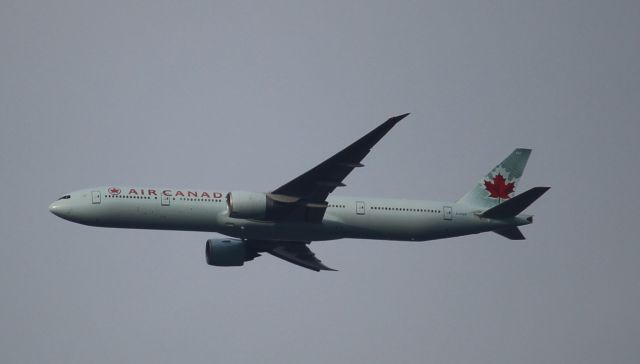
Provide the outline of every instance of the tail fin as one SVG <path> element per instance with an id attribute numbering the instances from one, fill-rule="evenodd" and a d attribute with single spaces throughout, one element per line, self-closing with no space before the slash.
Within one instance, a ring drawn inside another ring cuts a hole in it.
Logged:
<path id="1" fill-rule="evenodd" d="M 531 152 L 531 149 L 517 148 L 508 157 L 490 171 L 484 178 L 479 181 L 473 189 L 461 198 L 458 202 L 483 209 L 491 208 L 512 197 L 515 191 L 517 183 L 522 175 Z"/>

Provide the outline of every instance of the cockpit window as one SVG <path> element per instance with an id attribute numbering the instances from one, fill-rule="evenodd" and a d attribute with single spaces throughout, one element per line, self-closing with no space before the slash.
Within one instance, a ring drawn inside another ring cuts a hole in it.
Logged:
<path id="1" fill-rule="evenodd" d="M 65 195 L 61 197 L 57 200 L 70 199 L 71 196 L 69 195 Z"/>

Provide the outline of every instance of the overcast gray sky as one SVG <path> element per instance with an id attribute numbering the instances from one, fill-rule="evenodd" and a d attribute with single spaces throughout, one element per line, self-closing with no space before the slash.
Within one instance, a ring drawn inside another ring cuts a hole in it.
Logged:
<path id="1" fill-rule="evenodd" d="M 640 354 L 640 247 L 638 242 L 639 158 L 636 141 L 640 133 L 640 2 L 636 1 L 313 1 L 4 1 L 0 2 L 0 178 L 3 202 L 0 212 L 0 363 L 226 362 L 231 363 L 333 362 L 536 363 L 636 363 Z M 519 190 L 541 185 L 553 188 L 527 211 L 536 215 L 535 223 L 522 229 L 528 240 L 514 243 L 493 233 L 422 243 L 346 240 L 311 244 L 321 259 L 339 272 L 314 273 L 265 255 L 241 268 L 216 268 L 205 265 L 204 242 L 217 234 L 91 228 L 66 222 L 48 213 L 47 204 L 64 193 L 86 187 L 110 184 L 264 190 L 273 189 L 328 157 L 394 114 L 413 112 L 379 144 L 336 194 L 451 200 L 461 197 L 480 177 L 516 147 L 534 148 Z"/>

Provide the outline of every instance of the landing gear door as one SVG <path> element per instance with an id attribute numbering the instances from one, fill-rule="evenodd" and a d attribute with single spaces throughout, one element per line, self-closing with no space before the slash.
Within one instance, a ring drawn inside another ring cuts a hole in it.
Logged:
<path id="1" fill-rule="evenodd" d="M 100 191 L 93 191 L 91 192 L 92 196 L 92 204 L 100 204 L 101 202 L 101 195 Z"/>
<path id="2" fill-rule="evenodd" d="M 452 207 L 448 206 L 444 206 L 443 209 L 443 219 L 446 220 L 452 220 L 453 216 L 452 211 Z"/>

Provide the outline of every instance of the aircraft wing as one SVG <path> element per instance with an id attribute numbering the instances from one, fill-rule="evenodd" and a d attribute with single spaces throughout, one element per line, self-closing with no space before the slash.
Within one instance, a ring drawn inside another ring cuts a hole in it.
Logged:
<path id="1" fill-rule="evenodd" d="M 336 271 L 328 267 L 323 264 L 307 246 L 311 243 L 307 241 L 284 241 L 262 240 L 251 240 L 246 240 L 249 251 L 249 259 L 245 260 L 251 260 L 261 255 L 259 254 L 265 252 L 276 257 L 311 270 L 318 271 L 324 270 L 331 271 Z"/>
<path id="2" fill-rule="evenodd" d="M 316 271 L 326 270 L 329 271 L 336 271 L 328 267 L 323 264 L 308 247 L 308 243 L 302 243 L 294 242 L 276 246 L 275 248 L 274 248 L 267 251 L 269 254 L 294 264 Z"/>
<path id="3" fill-rule="evenodd" d="M 408 113 L 391 118 L 367 134 L 344 149 L 308 171 L 271 192 L 270 196 L 276 201 L 286 203 L 295 202 L 297 208 L 291 210 L 297 210 L 298 214 L 291 214 L 299 217 L 303 216 L 304 220 L 314 222 L 321 222 L 326 206 L 326 200 L 328 196 L 337 187 L 345 186 L 343 181 L 354 168 L 364 166 L 360 163 L 370 151 L 372 147 L 380 141 L 382 137 L 386 135 L 390 129 L 409 114 Z"/>

